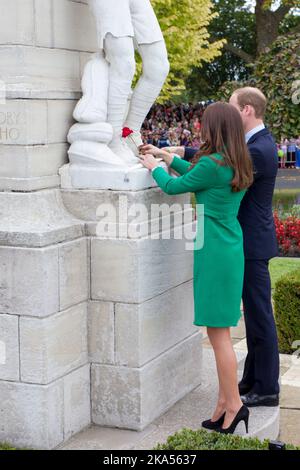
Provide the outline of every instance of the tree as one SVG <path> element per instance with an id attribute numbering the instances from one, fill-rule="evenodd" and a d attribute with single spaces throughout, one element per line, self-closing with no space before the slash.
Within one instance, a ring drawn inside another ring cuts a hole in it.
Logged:
<path id="1" fill-rule="evenodd" d="M 256 25 L 257 55 L 261 54 L 269 46 L 274 42 L 279 35 L 280 31 L 280 25 L 285 16 L 290 12 L 293 7 L 299 6 L 299 0 L 282 0 L 277 9 L 272 9 L 275 2 L 274 0 L 256 0 L 255 12 L 256 20 Z M 299 28 L 300 24 L 299 23 L 294 32 L 296 32 Z"/>
<path id="2" fill-rule="evenodd" d="M 252 75 L 248 81 L 243 83 L 239 82 L 232 82 L 224 83 L 219 92 L 218 99 L 224 99 L 227 101 L 234 90 L 242 86 L 255 86 L 262 90 L 266 96 L 268 101 L 266 121 L 272 132 L 278 141 L 284 137 L 291 138 L 300 136 L 300 57 L 299 53 L 300 33 L 298 34 L 278 37 L 271 47 L 261 54 L 255 65 Z"/>
<path id="3" fill-rule="evenodd" d="M 288 14 L 292 12 L 293 8 L 299 7 L 299 0 L 280 0 L 280 4 L 274 9 L 274 5 L 278 3 L 278 0 L 255 0 L 255 9 L 254 13 L 255 19 L 255 27 L 256 47 L 253 54 L 249 54 L 246 50 L 238 48 L 234 43 L 227 41 L 225 49 L 235 55 L 243 59 L 247 63 L 253 63 L 256 57 L 258 57 L 265 49 L 271 45 L 282 32 L 282 25 Z M 287 34 L 295 34 L 300 31 L 300 19 L 299 16 L 292 29 L 287 32 Z M 216 8 L 218 12 L 219 0 L 215 0 Z"/>
<path id="4" fill-rule="evenodd" d="M 255 65 L 253 76 L 257 87 L 263 91 L 268 100 L 268 110 L 266 119 L 271 127 L 274 134 L 279 140 L 283 136 L 288 138 L 300 136 L 300 57 L 299 52 L 300 34 L 278 37 L 276 41 L 261 55 Z"/>
<path id="5" fill-rule="evenodd" d="M 256 46 L 255 33 L 255 16 L 248 3 L 245 6 L 245 0 L 213 0 L 214 10 L 219 14 L 212 19 L 208 28 L 211 38 L 217 39 L 221 39 L 225 38 L 227 42 L 223 47 L 221 56 L 206 64 L 200 67 L 194 67 L 187 81 L 187 88 L 189 92 L 189 96 L 191 100 L 200 100 L 212 98 L 213 96 L 225 81 L 241 80 L 245 80 L 249 77 L 250 71 L 246 60 L 255 53 Z M 231 49 L 234 47 L 237 51 L 243 51 L 242 57 L 232 53 Z"/>
<path id="6" fill-rule="evenodd" d="M 255 61 L 258 55 L 258 48 L 257 33 L 261 28 L 257 26 L 257 21 L 260 22 L 261 14 L 265 14 L 264 11 L 254 12 L 253 6 L 256 0 L 251 2 L 244 0 L 213 0 L 214 10 L 219 14 L 210 21 L 208 29 L 212 40 L 225 38 L 226 42 L 222 50 L 222 55 L 209 63 L 205 63 L 200 67 L 194 67 L 186 83 L 188 92 L 186 92 L 184 98 L 191 100 L 199 100 L 211 98 L 216 94 L 222 83 L 229 81 L 245 81 L 250 77 Z M 300 15 L 296 15 L 293 9 L 290 8 L 289 11 L 279 23 L 279 31 L 280 35 L 291 35 L 296 31 L 300 24 Z M 272 18 L 274 14 L 273 10 L 269 9 L 265 13 Z M 265 7 L 270 7 L 267 1 Z M 277 22 L 280 17 L 277 13 Z M 281 9 L 281 17 L 284 11 Z"/>
<path id="7" fill-rule="evenodd" d="M 193 66 L 197 66 L 210 61 L 221 55 L 221 50 L 224 43 L 223 39 L 217 39 L 211 42 L 208 31 L 209 22 L 218 14 L 212 12 L 213 6 L 211 0 L 152 0 L 152 3 L 159 20 L 164 36 L 166 43 L 171 67 L 170 72 L 160 96 L 157 102 L 162 102 L 167 101 L 181 94 L 185 87 L 185 82 Z M 138 59 L 137 71 L 139 76 L 141 70 L 141 61 Z"/>

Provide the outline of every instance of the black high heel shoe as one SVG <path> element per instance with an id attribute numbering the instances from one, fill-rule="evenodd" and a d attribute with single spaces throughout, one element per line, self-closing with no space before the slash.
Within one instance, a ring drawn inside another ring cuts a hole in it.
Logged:
<path id="1" fill-rule="evenodd" d="M 223 414 L 218 420 L 214 421 L 210 420 L 206 420 L 202 422 L 202 427 L 206 429 L 213 430 L 218 429 L 223 424 L 226 412 L 223 413 Z"/>
<path id="2" fill-rule="evenodd" d="M 216 431 L 221 433 L 228 434 L 233 434 L 238 424 L 242 421 L 244 421 L 246 429 L 246 433 L 248 433 L 249 410 L 245 405 L 243 405 L 238 412 L 232 422 L 230 426 L 226 428 L 222 428 L 222 426 L 219 427 Z"/>

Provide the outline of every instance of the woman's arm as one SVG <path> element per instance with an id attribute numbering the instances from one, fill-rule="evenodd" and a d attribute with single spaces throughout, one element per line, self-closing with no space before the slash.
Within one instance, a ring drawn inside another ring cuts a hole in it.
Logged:
<path id="1" fill-rule="evenodd" d="M 194 192 L 206 189 L 215 185 L 217 172 L 216 169 L 216 164 L 210 157 L 202 157 L 196 165 L 182 176 L 175 178 L 171 176 L 161 167 L 156 167 L 152 172 L 152 176 L 163 191 L 168 194 L 171 195 L 179 194 L 189 192 Z"/>
<path id="2" fill-rule="evenodd" d="M 174 170 L 181 175 L 185 174 L 189 169 L 191 165 L 191 163 L 186 161 L 174 154 L 173 157 L 173 159 L 170 165 L 170 168 Z"/>

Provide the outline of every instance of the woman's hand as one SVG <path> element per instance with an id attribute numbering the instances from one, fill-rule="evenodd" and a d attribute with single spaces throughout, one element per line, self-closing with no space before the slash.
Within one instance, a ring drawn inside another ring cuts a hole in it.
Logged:
<path id="1" fill-rule="evenodd" d="M 153 155 L 149 154 L 144 154 L 146 155 L 140 155 L 139 157 L 143 166 L 151 170 L 159 165 L 156 159 Z"/>

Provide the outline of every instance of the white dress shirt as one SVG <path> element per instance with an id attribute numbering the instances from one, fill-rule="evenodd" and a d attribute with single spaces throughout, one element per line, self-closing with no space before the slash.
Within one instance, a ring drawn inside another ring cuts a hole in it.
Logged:
<path id="1" fill-rule="evenodd" d="M 265 128 L 265 127 L 264 123 L 263 123 L 248 131 L 245 135 L 246 142 L 247 144 L 251 137 L 260 131 Z"/>

